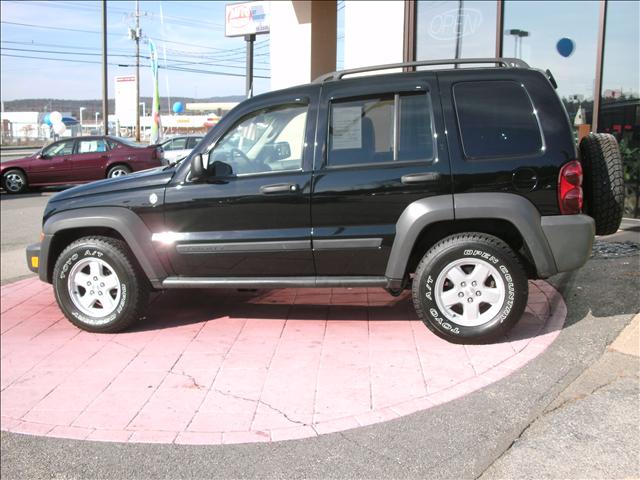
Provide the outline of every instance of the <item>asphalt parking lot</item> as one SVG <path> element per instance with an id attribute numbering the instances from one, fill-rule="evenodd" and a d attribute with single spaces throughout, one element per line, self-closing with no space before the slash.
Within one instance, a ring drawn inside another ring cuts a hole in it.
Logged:
<path id="1" fill-rule="evenodd" d="M 1 432 L 1 478 L 174 478 L 183 477 L 234 478 L 530 478 L 636 478 L 640 473 L 638 461 L 638 358 L 606 349 L 640 309 L 640 258 L 637 253 L 618 255 L 605 253 L 590 260 L 581 270 L 549 279 L 565 299 L 568 313 L 560 334 L 543 353 L 507 377 L 457 399 L 385 422 L 299 440 L 231 445 L 190 445 L 99 442 L 44 437 Z M 24 245 L 38 239 L 42 211 L 52 191 L 17 196 L 1 195 L 2 221 L 2 286 L 31 275 L 24 264 Z M 640 222 L 630 221 L 623 224 L 625 229 L 608 240 L 639 242 Z M 450 364 L 457 360 L 444 358 Z"/>

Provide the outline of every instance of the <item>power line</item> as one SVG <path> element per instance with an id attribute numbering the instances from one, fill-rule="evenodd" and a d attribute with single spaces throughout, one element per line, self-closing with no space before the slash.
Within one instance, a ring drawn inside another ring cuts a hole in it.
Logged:
<path id="1" fill-rule="evenodd" d="M 75 29 L 76 28 L 58 27 L 50 26 L 7 21 L 2 20 L 0 23 L 10 25 L 34 28 L 64 31 L 69 31 L 79 33 L 101 34 L 101 32 L 93 30 Z M 156 37 L 148 36 L 153 40 L 168 43 L 182 45 L 191 46 L 206 50 L 216 51 L 221 53 L 225 52 L 230 53 L 239 49 L 244 47 L 239 47 L 232 49 L 227 49 L 215 47 L 208 47 L 201 45 L 172 40 L 168 40 Z M 123 37 L 123 34 L 109 33 L 107 35 L 112 36 Z"/>
<path id="2" fill-rule="evenodd" d="M 158 68 L 173 71 L 208 74 L 215 75 L 239 77 L 245 77 L 245 74 L 198 69 L 178 67 L 176 66 L 162 66 L 161 64 Z M 4 57 L 8 57 L 45 60 L 72 63 L 96 64 L 100 64 L 103 62 L 95 61 L 74 59 L 33 56 L 10 54 L 3 54 Z M 133 64 L 108 63 L 109 65 L 127 68 L 136 66 Z M 269 79 L 271 76 L 255 76 L 255 78 Z M 140 65 L 144 67 L 148 67 L 151 65 Z"/>

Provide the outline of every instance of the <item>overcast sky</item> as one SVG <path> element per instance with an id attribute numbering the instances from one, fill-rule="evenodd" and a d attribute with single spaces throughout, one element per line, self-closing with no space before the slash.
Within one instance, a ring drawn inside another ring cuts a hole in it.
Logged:
<path id="1" fill-rule="evenodd" d="M 45 97 L 76 99 L 101 98 L 101 1 L 16 1 L 2 0 L 0 13 L 2 46 L 1 69 L 1 94 L 3 100 Z M 244 94 L 245 41 L 241 38 L 225 38 L 224 33 L 224 2 L 188 1 L 141 1 L 141 27 L 144 36 L 153 38 L 160 54 L 160 95 L 203 97 Z M 135 1 L 108 1 L 108 16 L 109 94 L 113 98 L 114 76 L 135 73 L 135 67 L 117 65 L 135 65 L 135 42 L 128 39 L 128 28 L 134 24 Z M 256 42 L 255 76 L 269 76 L 269 35 L 259 35 Z M 150 68 L 141 67 L 141 96 L 150 96 L 152 92 Z M 269 79 L 255 79 L 255 93 L 261 93 L 269 89 Z M 141 43 L 141 56 L 149 57 L 149 45 Z M 198 72 L 193 70 L 231 73 L 240 76 L 229 76 Z M 65 59 L 69 61 L 22 58 L 26 56 Z M 188 72 L 161 69 L 165 66 L 192 70 Z M 141 59 L 142 66 L 148 64 L 148 59 Z"/>

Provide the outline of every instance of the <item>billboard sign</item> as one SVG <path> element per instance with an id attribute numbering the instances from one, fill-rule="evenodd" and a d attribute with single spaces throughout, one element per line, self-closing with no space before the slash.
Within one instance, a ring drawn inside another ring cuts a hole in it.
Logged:
<path id="1" fill-rule="evenodd" d="M 269 1 L 254 1 L 241 3 L 227 4 L 225 14 L 225 36 L 230 37 L 243 36 L 245 35 L 269 33 Z"/>
<path id="2" fill-rule="evenodd" d="M 123 76 L 115 76 L 115 114 L 122 125 L 131 126 L 135 125 L 136 121 L 137 108 L 136 93 L 136 75 L 127 75 Z"/>

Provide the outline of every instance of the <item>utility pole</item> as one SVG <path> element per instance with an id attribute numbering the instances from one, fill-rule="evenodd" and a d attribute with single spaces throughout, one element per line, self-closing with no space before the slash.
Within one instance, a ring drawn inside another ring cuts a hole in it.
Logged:
<path id="1" fill-rule="evenodd" d="M 135 31 L 136 51 L 136 123 L 136 141 L 140 143 L 140 116 L 139 112 L 140 94 L 140 38 L 141 34 L 140 25 L 140 19 L 139 0 L 136 0 L 136 27 Z"/>
<path id="2" fill-rule="evenodd" d="M 104 136 L 109 134 L 108 121 L 108 90 L 107 59 L 107 0 L 103 0 L 102 5 L 102 65 L 103 75 L 102 84 L 103 96 L 102 100 L 103 120 L 104 127 L 103 132 Z M 96 125 L 97 123 L 97 116 L 96 118 Z"/>

